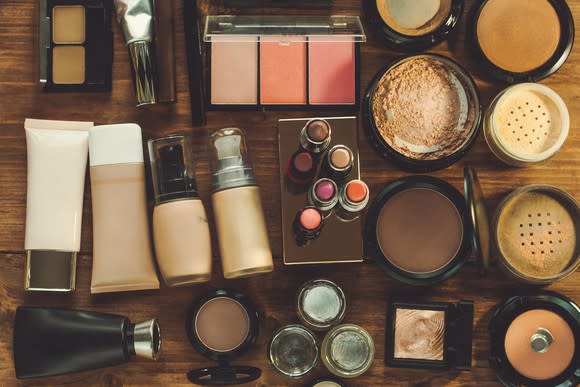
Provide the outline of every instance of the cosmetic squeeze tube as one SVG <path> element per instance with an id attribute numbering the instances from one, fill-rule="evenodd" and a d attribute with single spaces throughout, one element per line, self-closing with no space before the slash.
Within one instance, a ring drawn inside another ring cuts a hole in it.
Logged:
<path id="1" fill-rule="evenodd" d="M 153 0 L 114 0 L 116 12 L 117 20 L 120 27 L 126 44 L 128 48 L 132 67 L 133 80 L 138 107 L 143 105 L 154 104 L 157 102 L 155 83 L 155 68 L 154 64 L 155 60 L 152 47 L 154 38 L 153 25 Z"/>
<path id="2" fill-rule="evenodd" d="M 91 293 L 101 293 L 158 289 L 159 283 L 154 264 L 150 237 L 145 187 L 145 172 L 141 128 L 135 124 L 97 126 L 90 130 L 89 141 L 90 173 L 93 220 L 93 260 Z"/>
<path id="3" fill-rule="evenodd" d="M 92 122 L 57 121 L 26 119 L 24 124 L 26 135 L 28 167 L 27 201 L 25 239 L 26 262 L 25 277 L 25 290 L 32 291 L 70 292 L 75 289 L 76 269 L 76 258 L 80 248 L 84 188 L 87 158 L 89 129 L 94 126 Z"/>

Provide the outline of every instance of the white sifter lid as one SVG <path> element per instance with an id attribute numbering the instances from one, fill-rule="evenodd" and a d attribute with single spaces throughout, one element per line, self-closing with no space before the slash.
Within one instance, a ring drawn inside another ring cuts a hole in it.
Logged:
<path id="1" fill-rule="evenodd" d="M 90 166 L 133 163 L 144 163 L 144 161 L 141 127 L 136 124 L 118 124 L 116 125 L 110 125 L 96 126 L 91 129 L 89 133 L 89 150 Z"/>

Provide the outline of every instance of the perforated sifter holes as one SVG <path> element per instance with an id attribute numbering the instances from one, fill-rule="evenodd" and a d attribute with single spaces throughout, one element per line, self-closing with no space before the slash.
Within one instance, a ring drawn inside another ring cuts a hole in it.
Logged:
<path id="1" fill-rule="evenodd" d="M 528 213 L 524 218 L 519 220 L 519 227 L 516 234 L 519 235 L 519 246 L 529 252 L 536 258 L 544 258 L 548 259 L 552 258 L 555 252 L 554 247 L 557 244 L 562 243 L 560 222 L 552 220 L 550 212 L 539 212 L 535 213 Z"/>

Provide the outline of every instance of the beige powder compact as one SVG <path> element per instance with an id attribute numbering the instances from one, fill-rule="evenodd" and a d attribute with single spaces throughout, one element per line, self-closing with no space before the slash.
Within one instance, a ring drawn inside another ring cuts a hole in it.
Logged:
<path id="1" fill-rule="evenodd" d="M 577 201 L 569 194 L 556 187 L 541 185 L 532 185 L 518 189 L 506 197 L 497 209 L 492 228 L 492 240 L 495 255 L 506 270 L 516 278 L 529 284 L 545 285 L 564 278 L 576 271 L 580 264 L 579 234 L 580 220 L 580 208 Z"/>
<path id="2" fill-rule="evenodd" d="M 548 87 L 540 84 L 532 83 L 524 83 L 509 87 L 498 95 L 487 110 L 484 120 L 484 132 L 486 140 L 491 150 L 499 159 L 512 166 L 525 166 L 541 162 L 555 155 L 564 144 L 569 134 L 570 122 L 569 112 L 565 103 L 557 93 Z"/>

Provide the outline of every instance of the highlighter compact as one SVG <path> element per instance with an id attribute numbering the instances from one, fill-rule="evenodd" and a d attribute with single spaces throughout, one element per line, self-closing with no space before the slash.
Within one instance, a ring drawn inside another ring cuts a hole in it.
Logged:
<path id="1" fill-rule="evenodd" d="M 63 91 L 109 91 L 111 87 L 113 46 L 109 3 L 104 0 L 40 0 L 40 6 L 38 39 L 39 59 L 39 79 L 44 91 L 50 92 Z"/>

